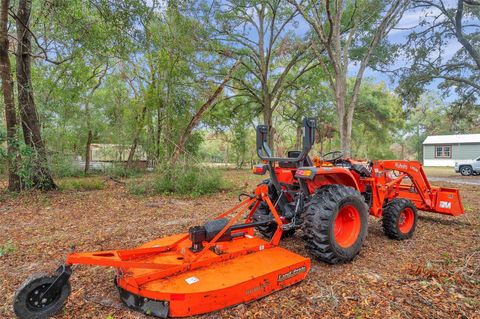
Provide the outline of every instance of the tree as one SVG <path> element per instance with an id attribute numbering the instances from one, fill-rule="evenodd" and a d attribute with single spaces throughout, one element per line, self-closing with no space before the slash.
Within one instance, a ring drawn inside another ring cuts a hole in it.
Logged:
<path id="1" fill-rule="evenodd" d="M 451 131 L 447 120 L 448 118 L 446 112 L 447 106 L 440 98 L 439 96 L 431 92 L 426 92 L 420 96 L 414 108 L 411 108 L 407 114 L 406 133 L 406 142 L 409 149 L 415 156 L 418 161 L 423 160 L 423 148 L 422 143 L 428 135 L 449 134 Z"/>
<path id="2" fill-rule="evenodd" d="M 414 27 L 408 36 L 408 41 L 403 51 L 408 63 L 400 69 L 391 71 L 395 74 L 401 74 L 400 86 L 398 90 L 407 103 L 414 107 L 417 100 L 424 92 L 426 87 L 431 83 L 436 83 L 446 95 L 457 95 L 457 100 L 454 104 L 457 114 L 470 114 L 477 109 L 476 113 L 478 114 L 478 99 L 480 95 L 480 2 L 469 0 L 459 0 L 454 2 L 441 0 L 414 0 L 411 10 L 419 13 L 419 24 Z"/>
<path id="3" fill-rule="evenodd" d="M 33 88 L 31 76 L 31 65 L 32 47 L 31 42 L 32 36 L 32 32 L 29 28 L 31 18 L 32 0 L 19 0 L 18 9 L 16 16 L 17 43 L 16 62 L 16 70 L 18 97 L 18 101 L 25 144 L 31 147 L 33 151 L 33 178 L 32 182 L 34 187 L 43 190 L 49 190 L 57 188 L 51 175 L 48 165 L 46 149 L 41 136 L 41 129 L 40 122 L 34 101 Z"/>
<path id="4" fill-rule="evenodd" d="M 357 102 L 357 111 L 354 116 L 354 122 L 352 130 L 353 141 L 352 150 L 356 158 L 373 159 L 392 159 L 394 155 L 390 147 L 395 142 L 401 139 L 400 133 L 404 127 L 406 114 L 403 112 L 401 102 L 399 98 L 385 87 L 385 83 L 375 84 L 368 80 L 363 82 Z"/>
<path id="5" fill-rule="evenodd" d="M 333 0 L 320 1 L 310 0 L 304 1 L 288 0 L 298 11 L 311 28 L 313 33 L 313 48 L 319 62 L 327 77 L 329 85 L 335 98 L 335 103 L 342 150 L 347 154 L 351 152 L 352 123 L 364 73 L 376 53 L 375 51 L 388 33 L 396 24 L 406 7 L 408 1 L 399 0 L 385 1 L 363 1 L 355 0 L 351 1 Z M 352 69 L 352 62 L 359 63 L 352 89 L 348 88 L 348 74 Z"/>
<path id="6" fill-rule="evenodd" d="M 240 65 L 241 61 L 239 60 L 234 64 L 218 87 L 215 90 L 205 103 L 200 106 L 191 119 L 185 130 L 181 135 L 178 143 L 172 157 L 171 163 L 175 164 L 181 152 L 184 150 L 185 144 L 192 131 L 199 123 L 203 114 L 211 108 L 215 101 L 223 91 L 225 86 L 231 79 L 235 71 Z"/>
<path id="7" fill-rule="evenodd" d="M 2 89 L 5 108 L 5 115 L 7 131 L 7 153 L 8 175 L 8 189 L 11 191 L 19 191 L 21 187 L 20 178 L 17 173 L 18 161 L 16 142 L 17 119 L 14 100 L 14 95 L 13 80 L 11 72 L 11 66 L 9 54 L 8 25 L 8 20 L 9 0 L 2 0 L 0 10 L 0 76 L 2 83 Z"/>
<path id="8" fill-rule="evenodd" d="M 244 1 L 214 1 L 212 5 L 215 13 L 213 18 L 216 35 L 215 39 L 219 42 L 219 51 L 226 55 L 242 60 L 241 70 L 233 78 L 233 83 L 228 86 L 235 92 L 235 96 L 248 97 L 250 103 L 255 103 L 263 117 L 263 123 L 269 127 L 269 142 L 272 149 L 274 141 L 273 114 L 281 101 L 286 89 L 294 84 L 295 80 L 316 66 L 313 58 L 309 53 L 310 43 L 303 43 L 291 28 L 295 26 L 295 20 L 298 15 L 297 10 L 288 7 L 283 0 L 265 0 Z M 286 80 L 290 74 L 292 82 Z M 297 65 L 302 66 L 294 69 Z"/>

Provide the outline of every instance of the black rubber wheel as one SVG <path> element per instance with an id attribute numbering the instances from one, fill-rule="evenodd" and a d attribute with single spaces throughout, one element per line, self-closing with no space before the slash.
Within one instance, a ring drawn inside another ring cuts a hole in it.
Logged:
<path id="1" fill-rule="evenodd" d="M 71 291 L 70 283 L 68 281 L 57 294 L 48 300 L 46 299 L 40 300 L 40 295 L 47 290 L 49 286 L 53 283 L 57 276 L 51 276 L 47 274 L 35 274 L 24 282 L 17 290 L 15 294 L 13 303 L 14 311 L 18 318 L 23 319 L 42 319 L 51 317 L 60 312 L 64 305 Z"/>
<path id="2" fill-rule="evenodd" d="M 461 175 L 466 176 L 471 176 L 473 173 L 472 167 L 470 166 L 462 166 L 461 168 L 460 166 L 460 171 Z"/>
<path id="3" fill-rule="evenodd" d="M 271 214 L 267 204 L 265 202 L 261 202 L 252 217 L 253 222 L 263 221 L 268 219 L 268 220 L 273 218 L 272 214 Z M 273 222 L 267 225 L 257 226 L 256 228 L 262 236 L 268 239 L 272 238 L 277 228 L 277 224 Z M 282 238 L 287 238 L 293 236 L 296 230 L 292 229 L 282 232 Z"/>
<path id="4" fill-rule="evenodd" d="M 303 237 L 307 251 L 313 256 L 322 261 L 332 264 L 344 263 L 353 260 L 358 254 L 366 237 L 368 226 L 368 208 L 360 192 L 351 187 L 340 185 L 327 185 L 317 190 L 313 196 L 304 214 L 302 227 L 303 233 Z"/>
<path id="5" fill-rule="evenodd" d="M 389 238 L 397 240 L 404 240 L 412 237 L 416 228 L 417 220 L 417 210 L 414 204 L 410 200 L 401 198 L 395 198 L 386 205 L 383 209 L 383 214 L 382 221 L 384 232 Z"/>

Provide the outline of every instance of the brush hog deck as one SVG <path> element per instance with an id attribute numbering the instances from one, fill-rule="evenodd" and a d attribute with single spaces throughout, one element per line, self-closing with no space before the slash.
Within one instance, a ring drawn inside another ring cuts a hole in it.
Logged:
<path id="1" fill-rule="evenodd" d="M 217 253 L 226 254 L 234 253 L 247 249 L 258 249 L 258 252 L 243 255 L 164 278 L 149 281 L 137 286 L 136 278 L 141 282 L 145 281 L 145 276 L 155 276 L 159 272 L 142 269 L 126 269 L 124 276 L 119 275 L 116 280 L 123 302 L 129 307 L 142 312 L 160 317 L 182 317 L 210 312 L 241 303 L 255 300 L 304 279 L 310 267 L 310 260 L 280 247 L 264 249 L 270 243 L 255 237 L 247 236 L 217 245 L 218 252 L 208 251 L 202 259 L 211 260 L 217 257 Z M 144 260 L 145 262 L 160 263 L 166 262 L 163 257 L 152 257 Z M 177 254 L 169 256 L 170 262 L 182 264 L 182 260 L 178 260 Z M 154 241 L 143 246 L 144 248 L 158 245 L 160 241 Z M 176 235 L 160 240 L 163 244 L 168 240 L 175 241 Z M 189 241 L 184 241 L 185 246 L 179 245 L 188 249 Z"/>
<path id="2" fill-rule="evenodd" d="M 14 297 L 14 310 L 18 317 L 24 319 L 36 319 L 47 318 L 59 312 L 70 292 L 69 278 L 72 272 L 72 265 L 90 265 L 115 267 L 117 271 L 115 282 L 122 300 L 128 307 L 147 314 L 163 318 L 169 317 L 183 317 L 210 312 L 241 303 L 255 300 L 300 281 L 305 278 L 310 268 L 310 260 L 278 246 L 282 233 L 282 222 L 274 206 L 265 193 L 259 192 L 251 195 L 234 207 L 201 226 L 190 227 L 189 233 L 170 236 L 155 240 L 133 249 L 75 253 L 69 254 L 64 265 L 59 268 L 56 276 L 33 276 L 22 285 Z M 276 230 L 269 242 L 254 236 L 253 227 L 272 223 L 277 225 Z M 252 215 L 261 203 L 266 203 L 273 211 L 273 218 L 261 222 L 252 222 Z M 244 223 L 234 224 L 242 214 L 247 216 Z"/>

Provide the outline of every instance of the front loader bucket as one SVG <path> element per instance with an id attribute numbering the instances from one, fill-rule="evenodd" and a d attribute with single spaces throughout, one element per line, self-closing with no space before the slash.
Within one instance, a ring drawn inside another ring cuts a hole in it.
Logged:
<path id="1" fill-rule="evenodd" d="M 460 199 L 460 195 L 458 189 L 446 188 L 439 188 L 433 188 L 433 190 L 436 191 L 436 198 L 433 212 L 454 216 L 460 215 L 464 213 L 464 209 Z"/>

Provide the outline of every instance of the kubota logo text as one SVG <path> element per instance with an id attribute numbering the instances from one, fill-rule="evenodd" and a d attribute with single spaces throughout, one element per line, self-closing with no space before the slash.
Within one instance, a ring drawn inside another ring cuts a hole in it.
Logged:
<path id="1" fill-rule="evenodd" d="M 284 281 L 288 279 L 292 278 L 301 273 L 306 272 L 306 267 L 304 266 L 297 268 L 290 271 L 284 274 L 280 274 L 277 281 L 279 282 Z"/>

